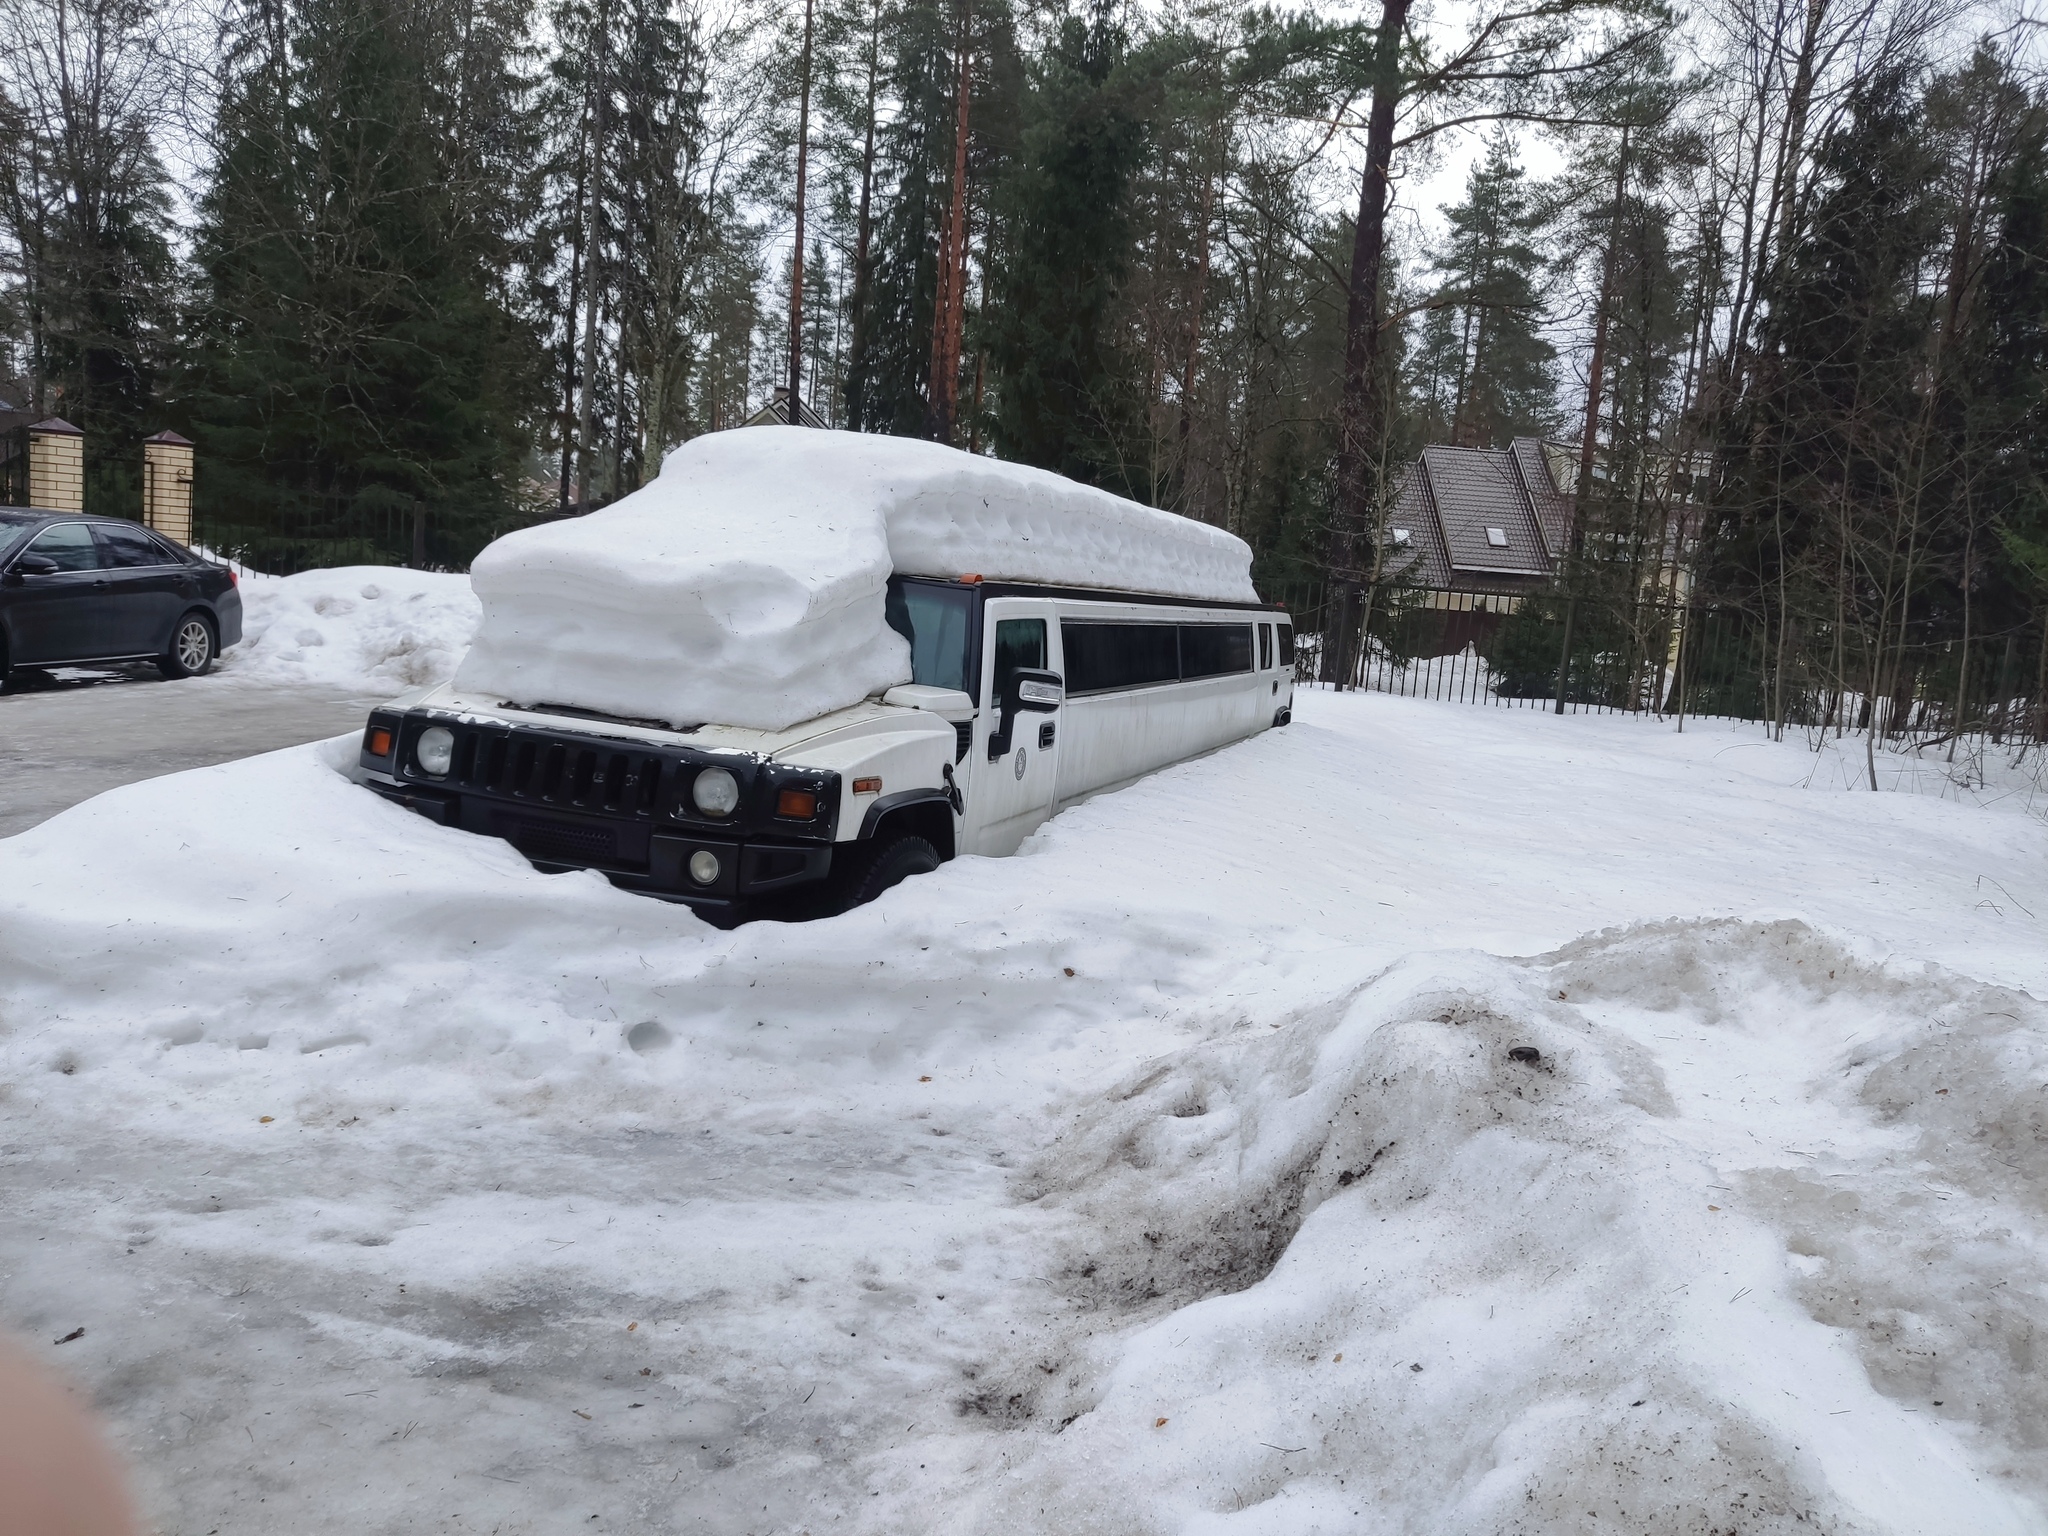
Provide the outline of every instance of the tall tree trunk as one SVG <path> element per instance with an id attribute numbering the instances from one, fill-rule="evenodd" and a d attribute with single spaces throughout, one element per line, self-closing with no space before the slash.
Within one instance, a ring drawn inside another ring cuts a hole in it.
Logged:
<path id="1" fill-rule="evenodd" d="M 1204 305 L 1211 264 L 1211 235 L 1216 179 L 1213 172 L 1204 178 L 1199 220 L 1197 268 L 1191 300 L 1186 350 L 1180 381 L 1180 411 L 1178 425 L 1178 473 L 1184 485 L 1186 477 L 1186 452 L 1191 433 L 1193 409 L 1192 400 L 1200 356 Z"/>
<path id="2" fill-rule="evenodd" d="M 876 158 L 877 107 L 879 83 L 879 39 L 883 0 L 873 0 L 866 60 L 867 80 L 860 192 L 856 221 L 853 286 L 851 301 L 852 320 L 847 357 L 846 383 L 848 423 L 858 431 L 863 413 L 859 389 L 870 337 L 869 298 L 871 285 L 872 199 Z"/>
<path id="3" fill-rule="evenodd" d="M 591 91 L 586 80 L 585 106 L 579 122 L 579 140 L 573 221 L 571 278 L 565 317 L 563 404 L 561 420 L 563 437 L 558 493 L 558 515 L 568 516 L 575 440 L 578 322 L 586 240 L 585 203 L 590 154 Z"/>
<path id="4" fill-rule="evenodd" d="M 1963 620 L 1956 697 L 1950 729 L 1950 739 L 1947 760 L 1953 764 L 1957 740 L 1964 729 L 1967 710 L 1973 611 L 1971 586 L 1975 528 L 1971 526 L 1967 531 L 1962 574 Z"/>
<path id="5" fill-rule="evenodd" d="M 1592 472 L 1597 450 L 1599 420 L 1615 270 L 1617 263 L 1628 152 L 1629 128 L 1624 125 L 1617 160 L 1616 179 L 1607 246 L 1603 256 L 1602 278 L 1588 378 L 1587 400 L 1566 561 L 1566 605 L 1554 707 L 1557 715 L 1565 712 L 1571 654 L 1574 645 L 1581 570 L 1586 528 L 1586 508 L 1591 496 Z"/>
<path id="6" fill-rule="evenodd" d="M 2035 718 L 2034 739 L 2039 743 L 2048 743 L 2048 603 L 2044 603 L 2036 615 L 2041 626 L 2042 636 L 2037 665 L 2037 675 L 2033 701 Z"/>
<path id="7" fill-rule="evenodd" d="M 600 4 L 597 17 L 598 53 L 594 77 L 596 97 L 593 119 L 592 187 L 587 211 L 588 229 L 584 246 L 586 283 L 582 370 L 577 439 L 578 447 L 577 504 L 583 511 L 589 509 L 598 313 L 600 292 L 598 227 L 602 208 L 608 107 L 610 94 L 608 5 Z"/>
<path id="8" fill-rule="evenodd" d="M 957 49 L 957 106 L 951 203 L 941 239 L 935 296 L 926 435 L 937 442 L 952 443 L 956 414 L 960 352 L 963 327 L 967 240 L 967 209 L 966 186 L 970 116 L 972 52 L 970 34 L 971 0 L 961 0 Z"/>
<path id="9" fill-rule="evenodd" d="M 797 145 L 788 368 L 789 391 L 788 422 L 793 425 L 800 423 L 803 334 L 803 300 L 808 131 L 812 67 L 814 0 L 806 0 L 801 63 L 800 109 Z"/>
<path id="10" fill-rule="evenodd" d="M 1322 680 L 1342 689 L 1352 676 L 1358 644 L 1360 541 L 1370 535 L 1385 428 L 1386 403 L 1382 398 L 1380 370 L 1380 286 L 1384 256 L 1388 182 L 1396 111 L 1402 91 L 1399 53 L 1411 0 L 1381 0 L 1381 16 L 1375 37 L 1371 108 L 1349 279 L 1334 516 L 1329 547 L 1330 593 L 1323 612 Z"/>

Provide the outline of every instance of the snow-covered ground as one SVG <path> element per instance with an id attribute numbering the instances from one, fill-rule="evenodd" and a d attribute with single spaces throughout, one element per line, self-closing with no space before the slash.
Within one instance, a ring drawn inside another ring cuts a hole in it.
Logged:
<path id="1" fill-rule="evenodd" d="M 467 647 L 478 622 L 479 608 L 467 575 L 365 566 L 314 570 L 283 578 L 237 569 L 244 610 L 243 640 L 220 657 L 219 672 L 226 677 L 266 684 L 387 695 L 448 679 Z"/>
<path id="2" fill-rule="evenodd" d="M 1831 760 L 1755 731 L 1304 693 L 1295 724 L 1060 815 L 1013 860 L 961 860 L 841 919 L 720 932 L 584 874 L 541 876 L 500 844 L 428 825 L 349 784 L 332 743 L 139 784 L 100 797 L 0 846 L 0 1305 L 107 1409 L 162 1530 L 1189 1533 L 2048 1531 L 2048 855 L 2048 824 L 2023 779 L 1966 792 L 1869 794 L 1833 786 Z"/>

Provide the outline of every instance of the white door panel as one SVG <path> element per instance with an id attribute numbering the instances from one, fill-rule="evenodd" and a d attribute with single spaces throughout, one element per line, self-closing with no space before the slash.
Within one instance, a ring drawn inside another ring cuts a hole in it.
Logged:
<path id="1" fill-rule="evenodd" d="M 1065 709 L 1043 712 L 1020 711 L 1014 716 L 1009 744 L 998 760 L 988 758 L 990 739 L 1001 729 L 1001 690 L 1009 672 L 1017 667 L 1048 667 L 1058 671 L 1057 628 L 1053 605 L 1042 599 L 992 598 L 985 605 L 981 711 L 972 748 L 963 845 L 966 852 L 998 856 L 1010 853 L 1052 813 L 1060 753 L 1064 750 Z"/>

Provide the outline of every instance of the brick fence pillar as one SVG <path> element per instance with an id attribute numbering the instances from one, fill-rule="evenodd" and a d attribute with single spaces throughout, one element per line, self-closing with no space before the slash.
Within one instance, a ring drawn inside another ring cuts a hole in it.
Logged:
<path id="1" fill-rule="evenodd" d="M 192 541 L 192 490 L 194 466 L 194 445 L 174 432 L 164 431 L 144 441 L 143 523 L 185 545 Z"/>
<path id="2" fill-rule="evenodd" d="M 28 427 L 30 468 L 29 505 L 56 511 L 83 512 L 84 493 L 83 435 L 79 429 L 60 418 L 51 417 Z"/>

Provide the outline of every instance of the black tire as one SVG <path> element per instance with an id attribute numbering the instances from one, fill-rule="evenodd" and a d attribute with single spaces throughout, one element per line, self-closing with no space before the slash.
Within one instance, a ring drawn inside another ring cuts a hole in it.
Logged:
<path id="1" fill-rule="evenodd" d="M 174 630 L 167 652 L 158 658 L 156 664 L 164 678 L 173 679 L 205 675 L 211 668 L 218 652 L 217 636 L 211 620 L 202 613 L 195 611 L 182 616 Z"/>
<path id="2" fill-rule="evenodd" d="M 866 904 L 909 877 L 936 871 L 942 862 L 935 846 L 924 837 L 913 835 L 890 837 L 885 835 L 868 844 L 856 844 L 842 856 L 836 849 L 833 874 L 837 910 L 843 911 Z"/>

